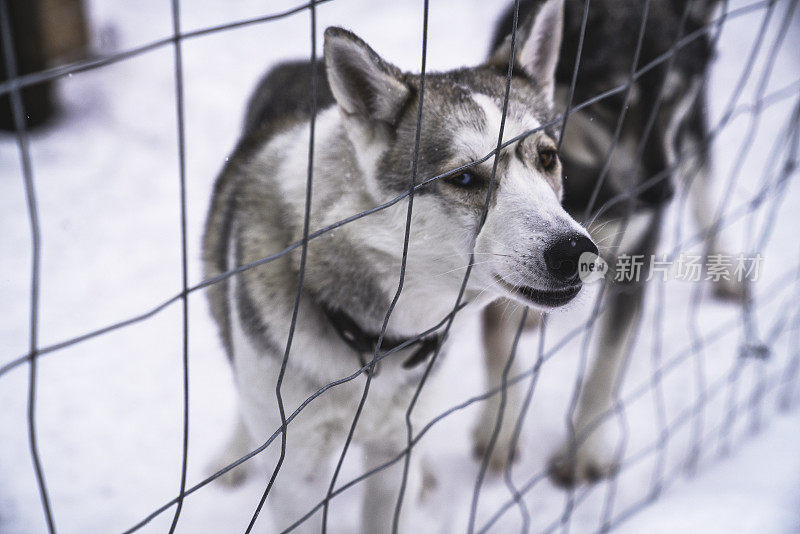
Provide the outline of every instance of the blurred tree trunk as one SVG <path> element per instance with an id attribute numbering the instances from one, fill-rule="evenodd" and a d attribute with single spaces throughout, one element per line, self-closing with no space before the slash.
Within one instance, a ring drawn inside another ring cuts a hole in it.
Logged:
<path id="1" fill-rule="evenodd" d="M 83 0 L 0 0 L 6 2 L 13 39 L 17 75 L 35 73 L 57 64 L 83 57 L 86 53 L 88 40 L 87 29 Z M 26 126 L 33 127 L 46 122 L 55 112 L 53 81 L 46 81 L 22 89 L 22 95 Z M 0 129 L 15 130 L 9 93 L 0 96 Z M 3 38 L 0 42 L 0 80 L 5 81 L 9 79 L 9 67 L 5 60 L 7 44 Z"/>
<path id="2" fill-rule="evenodd" d="M 57 63 L 63 63 L 85 57 L 88 45 L 88 33 L 83 0 L 37 0 L 41 6 L 40 11 L 43 39 L 44 54 L 50 64 Z"/>

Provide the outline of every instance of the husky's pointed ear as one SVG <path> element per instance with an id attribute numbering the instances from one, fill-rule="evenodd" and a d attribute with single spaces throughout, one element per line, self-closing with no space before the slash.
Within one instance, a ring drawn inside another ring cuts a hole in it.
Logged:
<path id="1" fill-rule="evenodd" d="M 410 90 L 403 81 L 401 72 L 394 66 L 385 61 L 363 41 L 351 32 L 337 27 L 328 27 L 325 32 L 324 53 L 328 79 L 333 94 L 341 110 L 349 116 L 357 116 L 367 121 L 394 124 L 410 94 Z"/>
<path id="2" fill-rule="evenodd" d="M 561 45 L 563 29 L 563 0 L 538 0 L 532 8 L 528 19 L 519 22 L 515 47 L 515 66 L 544 90 L 548 98 L 552 101 L 555 83 L 555 72 Z M 489 65 L 503 69 L 508 68 L 511 45 L 511 35 L 508 35 L 489 58 Z"/>

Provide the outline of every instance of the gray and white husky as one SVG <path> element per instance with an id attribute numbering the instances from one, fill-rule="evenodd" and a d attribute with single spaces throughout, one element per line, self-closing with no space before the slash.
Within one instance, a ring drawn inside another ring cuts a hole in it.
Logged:
<path id="1" fill-rule="evenodd" d="M 719 1 L 711 0 L 591 0 L 572 104 L 577 105 L 632 82 L 628 97 L 624 89 L 568 116 L 561 151 L 565 180 L 564 207 L 578 220 L 587 220 L 592 237 L 600 244 L 612 246 L 602 254 L 612 267 L 618 255 L 642 256 L 644 275 L 659 240 L 665 211 L 679 182 L 684 182 L 698 229 L 706 233 L 706 254 L 720 254 L 719 244 L 712 229 L 714 207 L 709 198 L 709 160 L 705 89 L 707 72 L 713 53 L 709 32 L 702 33 Z M 608 283 L 598 328 L 597 354 L 592 363 L 573 418 L 574 435 L 559 447 L 552 460 L 551 473 L 556 482 L 566 485 L 607 476 L 615 470 L 615 448 L 611 446 L 616 420 L 611 417 L 615 393 L 625 366 L 626 349 L 641 309 L 646 275 L 630 282 Z M 487 307 L 484 314 L 484 342 L 490 386 L 499 385 L 521 317 L 522 308 L 499 301 Z M 577 57 L 586 0 L 566 0 L 563 45 L 556 75 L 556 110 L 566 110 Z M 519 390 L 509 390 L 506 415 L 490 459 L 492 467 L 499 468 L 513 455 L 514 419 L 518 414 Z M 476 454 L 483 455 L 494 431 L 499 398 L 488 401 L 474 434 Z M 502 57 L 509 44 L 514 6 L 503 15 L 496 30 L 492 50 Z M 726 298 L 744 298 L 747 285 L 723 279 L 714 285 L 715 295 Z M 645 15 L 645 6 L 649 6 L 637 69 L 653 64 L 635 79 L 631 77 L 640 26 Z M 542 0 L 522 0 L 519 11 L 520 21 L 536 11 Z M 680 46 L 673 47 L 683 36 L 695 36 Z M 652 62 L 673 51 L 667 61 Z M 619 140 L 612 150 L 616 132 Z M 677 182 L 672 176 L 687 178 Z"/>
<path id="2" fill-rule="evenodd" d="M 279 253 L 303 237 L 309 155 L 312 68 L 318 79 L 310 211 L 311 232 L 382 204 L 407 191 L 415 176 L 417 183 L 481 159 L 497 147 L 510 54 L 496 54 L 484 65 L 425 76 L 416 176 L 413 172 L 421 76 L 399 71 L 352 33 L 334 26 L 325 31 L 324 63 L 285 63 L 268 72 L 252 97 L 242 138 L 216 182 L 204 237 L 205 277 L 210 278 Z M 501 296 L 543 310 L 567 304 L 582 290 L 576 266 L 581 253 L 598 251 L 586 232 L 562 207 L 561 164 L 556 150 L 557 128 L 552 123 L 555 70 L 562 32 L 562 0 L 541 2 L 519 33 L 514 60 L 519 75 L 511 80 L 504 140 L 535 130 L 501 150 L 490 194 L 493 158 L 430 183 L 415 192 L 403 287 L 386 329 L 381 351 L 397 347 L 440 324 L 453 310 L 471 253 L 478 258 L 466 289 L 467 313 Z M 280 392 L 288 414 L 322 387 L 354 373 L 370 360 L 399 281 L 407 213 L 406 202 L 400 202 L 309 240 L 294 335 Z M 238 393 L 240 422 L 222 463 L 233 462 L 282 426 L 275 394 L 298 290 L 302 246 L 287 254 L 234 275 L 209 288 L 210 305 L 234 369 Z M 288 527 L 325 496 L 331 479 L 330 458 L 342 448 L 364 388 L 364 373 L 359 379 L 337 385 L 318 397 L 287 426 L 286 458 L 268 500 L 278 528 Z M 365 469 L 393 460 L 407 446 L 405 412 L 440 336 L 435 332 L 381 360 L 353 438 L 362 448 Z M 390 532 L 401 479 L 401 463 L 365 479 L 362 532 Z M 418 470 L 412 465 L 401 528 L 417 497 Z M 300 525 L 302 531 L 319 532 L 320 513 Z M 265 452 L 275 461 L 279 448 L 276 442 Z"/>

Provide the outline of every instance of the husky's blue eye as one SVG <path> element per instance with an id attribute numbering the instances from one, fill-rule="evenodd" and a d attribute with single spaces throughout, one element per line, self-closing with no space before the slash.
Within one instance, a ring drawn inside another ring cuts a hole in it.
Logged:
<path id="1" fill-rule="evenodd" d="M 451 183 L 460 187 L 471 187 L 477 185 L 478 179 L 472 174 L 468 172 L 464 172 L 464 173 L 451 177 L 447 180 Z"/>

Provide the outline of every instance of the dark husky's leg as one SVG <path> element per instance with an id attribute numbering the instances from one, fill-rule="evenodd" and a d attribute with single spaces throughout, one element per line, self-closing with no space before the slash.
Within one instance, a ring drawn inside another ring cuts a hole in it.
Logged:
<path id="1" fill-rule="evenodd" d="M 660 209 L 640 216 L 648 218 L 645 234 L 630 246 L 626 246 L 623 238 L 621 249 L 632 257 L 641 257 L 643 262 L 639 276 L 625 282 L 608 281 L 601 314 L 598 320 L 599 336 L 595 355 L 591 361 L 589 372 L 580 392 L 575 412 L 571 416 L 573 430 L 551 459 L 551 476 L 556 483 L 567 486 L 587 481 L 593 481 L 613 474 L 617 468 L 616 460 L 615 434 L 618 430 L 614 410 L 618 390 L 623 378 L 634 335 L 641 313 L 649 264 L 658 242 L 662 218 Z M 616 234 L 616 229 L 609 228 L 614 224 L 608 224 L 606 230 Z"/>
<path id="2" fill-rule="evenodd" d="M 722 255 L 729 258 L 733 258 L 729 248 L 719 234 L 720 229 L 715 229 L 714 217 L 717 211 L 717 199 L 711 188 L 712 172 L 712 165 L 710 153 L 707 113 L 705 107 L 706 97 L 702 91 L 697 98 L 678 139 L 678 147 L 684 159 L 680 169 L 682 178 L 689 186 L 687 193 L 697 229 L 704 234 L 704 253 L 706 257 Z M 748 288 L 747 282 L 735 280 L 732 266 L 727 278 L 721 278 L 713 283 L 713 294 L 718 298 L 732 300 L 742 300 L 747 296 Z"/>
<path id="3" fill-rule="evenodd" d="M 623 378 L 633 332 L 641 310 L 644 292 L 644 283 L 630 283 L 612 289 L 607 296 L 606 309 L 600 319 L 600 337 L 596 354 L 592 362 L 588 377 L 580 393 L 577 409 L 573 418 L 575 440 L 567 439 L 551 460 L 551 476 L 558 485 L 568 486 L 583 482 L 590 482 L 613 474 L 617 467 L 615 460 L 614 434 L 616 426 L 613 410 L 618 385 Z"/>

